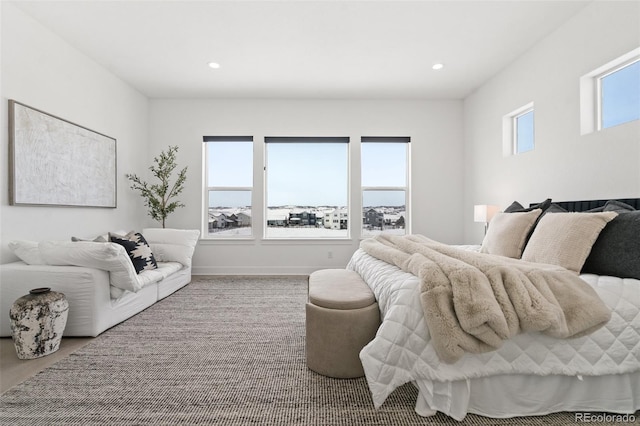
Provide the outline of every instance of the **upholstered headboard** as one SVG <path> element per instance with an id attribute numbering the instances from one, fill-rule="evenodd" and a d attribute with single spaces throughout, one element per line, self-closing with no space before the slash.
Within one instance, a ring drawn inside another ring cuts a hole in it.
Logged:
<path id="1" fill-rule="evenodd" d="M 581 212 L 594 209 L 600 207 L 604 206 L 608 200 L 605 199 L 601 200 L 572 201 L 553 201 L 553 203 L 571 212 Z M 637 210 L 640 210 L 640 198 L 630 198 L 626 199 L 616 199 L 616 201 L 622 202 L 631 206 Z M 531 207 L 538 203 L 531 203 L 530 206 Z"/>

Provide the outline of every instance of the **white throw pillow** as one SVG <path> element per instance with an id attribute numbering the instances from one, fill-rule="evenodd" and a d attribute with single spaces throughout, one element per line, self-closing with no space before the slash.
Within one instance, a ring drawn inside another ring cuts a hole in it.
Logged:
<path id="1" fill-rule="evenodd" d="M 614 212 L 606 212 L 602 213 L 548 213 L 544 215 L 536 227 L 521 257 L 525 261 L 558 265 L 575 272 L 579 273 L 601 231 L 609 221 L 613 220 L 618 214 Z"/>
<path id="2" fill-rule="evenodd" d="M 43 258 L 49 265 L 66 265 L 79 266 L 104 270 L 110 273 L 110 284 L 115 287 L 135 292 L 139 291 L 142 287 L 138 280 L 134 267 L 125 249 L 120 245 L 113 243 L 85 242 L 45 241 L 39 244 L 40 251 Z"/>
<path id="3" fill-rule="evenodd" d="M 164 262 L 177 262 L 187 266 L 191 266 L 191 260 L 200 234 L 200 230 L 173 229 L 165 228 L 145 228 L 142 232 L 150 247 L 157 261 Z"/>
<path id="4" fill-rule="evenodd" d="M 32 265 L 41 265 L 46 264 L 40 253 L 37 242 L 32 241 L 20 240 L 16 240 L 14 241 L 10 241 L 8 244 L 9 249 L 20 259 L 27 264 Z"/>
<path id="5" fill-rule="evenodd" d="M 536 221 L 542 212 L 542 209 L 535 209 L 529 212 L 499 213 L 494 216 L 490 223 L 480 251 L 484 253 L 499 255 L 517 259 L 521 257 L 527 238 Z"/>

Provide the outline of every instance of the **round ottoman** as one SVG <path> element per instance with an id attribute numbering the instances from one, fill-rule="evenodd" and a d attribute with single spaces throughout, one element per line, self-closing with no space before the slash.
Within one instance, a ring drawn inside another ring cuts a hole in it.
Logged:
<path id="1" fill-rule="evenodd" d="M 374 338 L 380 323 L 380 317 L 378 305 L 373 294 L 368 286 L 356 272 L 344 269 L 327 269 L 313 272 L 309 278 L 309 299 L 306 305 L 306 356 L 308 368 L 320 374 L 335 378 L 351 378 L 362 377 L 364 373 L 359 356 L 361 349 Z"/>

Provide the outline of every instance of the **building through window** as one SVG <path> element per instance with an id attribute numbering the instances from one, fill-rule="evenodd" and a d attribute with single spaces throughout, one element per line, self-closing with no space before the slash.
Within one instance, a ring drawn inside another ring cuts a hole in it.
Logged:
<path id="1" fill-rule="evenodd" d="M 383 232 L 402 235 L 408 232 L 409 177 L 410 137 L 361 137 L 361 146 L 362 224 L 362 237 L 369 237 Z"/>
<path id="2" fill-rule="evenodd" d="M 266 223 L 265 238 L 349 238 L 348 197 L 349 174 L 348 137 L 265 137 Z"/>
<path id="3" fill-rule="evenodd" d="M 244 136 L 204 136 L 205 177 L 205 198 L 204 227 L 207 231 L 207 238 L 239 238 L 252 236 L 252 202 L 253 180 L 253 138 Z"/>

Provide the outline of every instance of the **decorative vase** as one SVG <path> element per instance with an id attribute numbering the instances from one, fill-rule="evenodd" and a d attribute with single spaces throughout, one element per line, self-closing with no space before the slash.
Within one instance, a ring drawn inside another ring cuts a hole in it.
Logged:
<path id="1" fill-rule="evenodd" d="M 57 292 L 45 287 L 30 290 L 30 294 L 21 297 L 14 302 L 10 310 L 11 330 L 16 352 L 19 359 L 34 359 L 48 355 L 58 350 L 66 324 L 69 306 L 64 294 Z"/>

